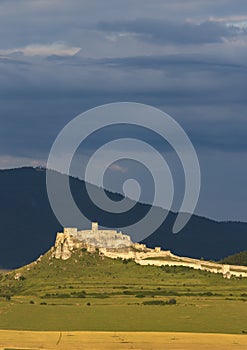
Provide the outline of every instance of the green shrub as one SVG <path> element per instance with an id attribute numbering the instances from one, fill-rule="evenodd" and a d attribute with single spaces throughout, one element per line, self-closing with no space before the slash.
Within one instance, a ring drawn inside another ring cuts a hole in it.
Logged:
<path id="1" fill-rule="evenodd" d="M 69 298 L 72 296 L 69 294 L 65 293 L 61 293 L 60 295 L 58 292 L 56 297 L 59 298 Z"/>
<path id="2" fill-rule="evenodd" d="M 70 298 L 71 296 L 70 294 L 64 293 L 47 293 L 41 298 Z"/>
<path id="3" fill-rule="evenodd" d="M 166 305 L 166 302 L 162 300 L 153 300 L 151 301 L 145 301 L 141 304 L 146 305 Z"/>
<path id="4" fill-rule="evenodd" d="M 78 298 L 85 298 L 86 297 L 86 293 L 83 289 L 82 291 L 76 292 L 71 293 L 72 296 Z"/>
<path id="5" fill-rule="evenodd" d="M 175 298 L 171 298 L 168 302 L 167 300 L 167 304 L 170 305 L 175 305 L 177 302 Z"/>
<path id="6" fill-rule="evenodd" d="M 89 296 L 95 297 L 93 298 L 98 298 L 102 299 L 109 298 L 109 295 L 105 293 L 93 293 Z"/>
<path id="7" fill-rule="evenodd" d="M 200 293 L 201 296 L 211 296 L 215 295 L 211 292 L 210 291 L 206 292 Z"/>
<path id="8" fill-rule="evenodd" d="M 175 305 L 177 303 L 176 299 L 173 298 L 167 301 L 159 300 L 144 301 L 142 304 L 145 305 Z"/>
<path id="9" fill-rule="evenodd" d="M 123 264 L 128 264 L 130 261 L 130 259 L 124 259 L 122 260 Z"/>

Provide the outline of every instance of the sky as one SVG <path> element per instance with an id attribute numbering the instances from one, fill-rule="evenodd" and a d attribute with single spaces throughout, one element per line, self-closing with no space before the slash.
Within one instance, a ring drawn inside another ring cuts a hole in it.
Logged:
<path id="1" fill-rule="evenodd" d="M 153 0 L 89 0 L 0 0 L 0 30 L 1 34 L 0 51 L 0 168 L 45 165 L 53 141 L 62 128 L 76 115 L 93 107 L 107 103 L 123 101 L 143 103 L 159 108 L 173 117 L 184 129 L 190 138 L 197 152 L 201 168 L 202 180 L 201 194 L 195 213 L 219 220 L 247 220 L 247 188 L 246 184 L 247 172 L 247 0 Z M 106 185 L 114 190 L 120 190 L 119 180 L 130 174 L 144 174 L 142 180 L 146 182 L 146 175 L 136 166 L 121 162 L 111 167 Z M 85 160 L 96 146 L 90 141 L 82 150 Z M 178 181 L 178 197 L 173 210 L 178 208 L 182 190 L 182 181 Z M 171 152 L 164 150 L 164 154 L 174 162 Z M 157 139 L 152 141 L 159 147 Z"/>

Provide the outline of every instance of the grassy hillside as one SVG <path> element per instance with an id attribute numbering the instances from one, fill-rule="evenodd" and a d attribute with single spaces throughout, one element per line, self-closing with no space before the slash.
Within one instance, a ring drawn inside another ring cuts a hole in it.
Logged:
<path id="1" fill-rule="evenodd" d="M 226 264 L 238 265 L 247 266 L 247 251 L 243 251 L 243 252 L 229 256 L 224 259 L 219 262 Z"/>
<path id="2" fill-rule="evenodd" d="M 199 295 L 206 295 L 209 291 L 213 294 L 220 291 L 225 295 L 238 285 L 240 289 L 246 286 L 246 280 L 233 279 L 229 281 L 222 278 L 221 274 L 218 275 L 203 271 L 197 271 L 193 269 L 185 267 L 169 267 L 141 266 L 132 261 L 102 257 L 96 253 L 92 254 L 82 250 L 75 250 L 71 258 L 65 261 L 53 258 L 51 250 L 37 261 L 21 268 L 17 270 L 6 273 L 1 276 L 1 295 L 3 295 L 3 290 L 6 286 L 13 295 L 34 295 L 40 297 L 46 297 L 49 293 L 53 296 L 57 297 L 64 295 L 70 297 L 84 289 L 87 296 L 96 296 L 105 297 L 121 295 L 135 295 L 139 293 L 146 296 L 171 295 Z"/>
<path id="3" fill-rule="evenodd" d="M 113 260 L 79 250 L 73 254 L 72 258 L 66 261 L 53 259 L 51 250 L 42 257 L 40 262 L 31 264 L 15 271 L 2 275 L 0 281 L 0 312 L 5 316 L 0 318 L 0 329 L 53 330 L 77 330 L 167 331 L 238 333 L 247 332 L 246 325 L 247 299 L 247 279 L 236 279 L 226 280 L 221 275 L 217 275 L 182 267 L 162 267 L 140 266 L 131 261 Z"/>

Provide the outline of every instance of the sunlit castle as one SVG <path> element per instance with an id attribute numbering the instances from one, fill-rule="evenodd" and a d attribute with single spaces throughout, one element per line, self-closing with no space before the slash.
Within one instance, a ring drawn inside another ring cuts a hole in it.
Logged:
<path id="1" fill-rule="evenodd" d="M 65 231 L 57 233 L 55 244 L 53 248 L 53 258 L 65 260 L 71 258 L 76 251 L 87 251 L 87 253 L 97 253 L 103 258 L 105 257 L 115 259 L 131 260 L 138 264 L 143 265 L 168 266 L 183 266 L 199 270 L 208 271 L 212 273 L 219 273 L 228 279 L 232 276 L 241 277 L 247 277 L 247 267 L 222 264 L 185 257 L 182 257 L 172 254 L 170 250 L 163 250 L 159 247 L 149 248 L 144 244 L 137 243 L 133 243 L 130 236 L 114 230 L 100 230 L 97 222 L 92 222 L 91 230 L 79 230 L 76 228 L 64 228 Z"/>

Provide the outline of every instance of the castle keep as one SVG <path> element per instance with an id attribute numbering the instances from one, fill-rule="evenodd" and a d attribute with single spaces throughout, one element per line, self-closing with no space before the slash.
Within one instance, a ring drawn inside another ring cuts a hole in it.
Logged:
<path id="1" fill-rule="evenodd" d="M 84 242 L 97 248 L 105 247 L 106 248 L 120 248 L 127 247 L 131 246 L 132 242 L 129 236 L 125 235 L 120 232 L 119 233 L 115 230 L 98 230 L 98 222 L 92 222 L 91 230 L 84 230 L 78 231 L 77 228 L 64 228 L 64 234 L 70 235 L 75 239 L 81 242 Z"/>
<path id="2" fill-rule="evenodd" d="M 145 246 L 147 245 L 132 242 L 130 236 L 114 230 L 102 230 L 98 228 L 98 223 L 93 221 L 91 230 L 79 230 L 76 228 L 64 228 L 64 232 L 57 234 L 55 245 L 53 249 L 53 256 L 57 259 L 68 260 L 76 249 L 84 249 L 91 253 L 97 252 L 102 256 L 114 259 L 118 258 L 125 259 L 131 259 L 140 265 L 171 266 L 183 266 L 215 273 L 221 273 L 224 277 L 229 278 L 232 276 L 241 277 L 247 277 L 247 267 L 222 264 L 190 258 L 177 256 L 173 254 L 168 250 L 164 251 L 159 247 L 152 249 Z"/>
<path id="3" fill-rule="evenodd" d="M 94 252 L 98 249 L 102 248 L 114 250 L 128 249 L 133 245 L 130 236 L 121 233 L 114 230 L 99 230 L 97 222 L 92 222 L 91 230 L 79 230 L 76 228 L 64 228 L 64 233 L 57 233 L 55 245 L 55 257 L 60 258 L 64 260 L 69 259 L 74 248 L 84 248 L 90 252 Z"/>

